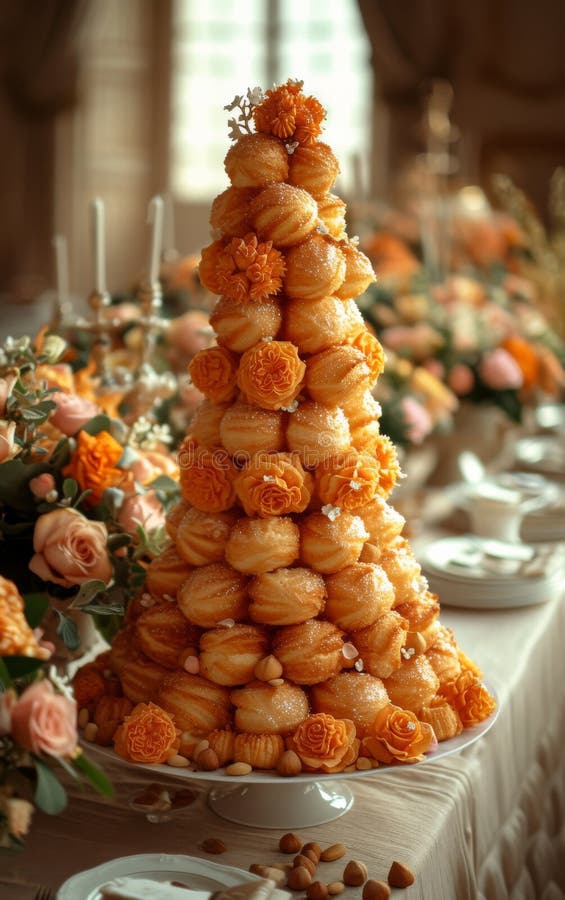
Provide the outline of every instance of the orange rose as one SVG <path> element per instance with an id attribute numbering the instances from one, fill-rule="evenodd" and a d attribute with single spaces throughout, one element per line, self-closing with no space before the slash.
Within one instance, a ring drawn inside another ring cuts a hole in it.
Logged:
<path id="1" fill-rule="evenodd" d="M 165 710 L 151 702 L 137 704 L 130 715 L 125 718 L 123 723 L 117 730 L 114 737 L 114 747 L 116 752 L 127 761 L 149 764 L 161 764 L 177 752 L 180 746 L 180 731 L 176 727 L 172 718 Z"/>
<path id="2" fill-rule="evenodd" d="M 316 470 L 316 483 L 319 496 L 322 501 L 344 509 L 351 510 L 362 507 L 371 502 L 379 491 L 379 462 L 368 453 L 352 449 L 346 453 L 335 455 L 322 462 Z"/>
<path id="3" fill-rule="evenodd" d="M 458 713 L 464 728 L 472 727 L 490 716 L 496 708 L 496 702 L 478 678 L 469 670 L 465 670 L 456 679 L 441 686 L 440 692 Z"/>
<path id="4" fill-rule="evenodd" d="M 305 96 L 301 93 L 303 82 L 289 80 L 283 85 L 267 91 L 264 100 L 253 109 L 253 119 L 257 131 L 275 136 L 285 140 L 293 140 L 304 145 L 312 144 L 321 131 L 326 112 L 319 102 L 313 96 Z"/>
<path id="5" fill-rule="evenodd" d="M 385 355 L 382 346 L 377 338 L 364 325 L 360 330 L 349 338 L 347 343 L 359 350 L 365 355 L 367 364 L 375 382 L 383 372 L 385 360 Z"/>
<path id="6" fill-rule="evenodd" d="M 247 515 L 251 516 L 255 514 L 265 518 L 303 512 L 310 502 L 313 478 L 303 469 L 298 453 L 280 453 L 269 454 L 261 453 L 255 454 L 236 477 L 234 483 L 237 494 Z"/>
<path id="7" fill-rule="evenodd" d="M 300 724 L 296 730 L 288 739 L 287 744 L 300 758 L 306 771 L 317 771 L 329 774 L 341 771 L 356 760 L 359 749 L 359 741 L 356 737 L 356 727 L 350 719 L 337 719 L 327 713 L 318 713 L 310 716 Z"/>
<path id="8" fill-rule="evenodd" d="M 259 242 L 257 235 L 251 232 L 241 238 L 234 238 L 227 242 L 217 241 L 203 249 L 199 272 L 202 283 L 211 291 L 242 303 L 260 301 L 280 292 L 285 268 L 284 256 L 277 250 L 273 248 L 271 241 Z"/>
<path id="9" fill-rule="evenodd" d="M 105 489 L 116 485 L 122 480 L 124 473 L 115 467 L 123 452 L 121 445 L 106 431 L 102 431 L 95 435 L 91 435 L 84 431 L 79 431 L 77 438 L 77 447 L 63 473 L 67 477 L 74 478 L 82 490 L 91 490 L 85 501 L 92 506 L 101 502 Z"/>
<path id="10" fill-rule="evenodd" d="M 237 470 L 233 464 L 230 457 L 223 448 L 198 447 L 192 440 L 184 441 L 179 451 L 180 483 L 182 496 L 189 503 L 204 512 L 219 512 L 229 510 L 235 502 L 236 498 L 233 482 Z"/>
<path id="11" fill-rule="evenodd" d="M 374 453 L 379 465 L 379 488 L 378 493 L 386 498 L 390 493 L 396 484 L 401 472 L 396 450 L 395 446 L 388 436 L 384 435 L 379 435 L 375 437 L 376 445 Z"/>
<path id="12" fill-rule="evenodd" d="M 382 763 L 389 764 L 403 763 L 409 764 L 421 761 L 424 755 L 435 743 L 435 735 L 431 726 L 427 723 L 419 721 L 414 713 L 390 704 L 379 710 L 366 735 L 361 742 L 363 750 L 370 756 Z"/>
<path id="13" fill-rule="evenodd" d="M 237 367 L 237 357 L 224 347 L 215 346 L 199 351 L 190 362 L 188 369 L 193 383 L 200 392 L 208 399 L 214 403 L 228 402 L 232 400 L 235 392 L 235 386 Z"/>
<path id="14" fill-rule="evenodd" d="M 249 402 L 265 409 L 276 410 L 289 406 L 296 398 L 300 392 L 306 369 L 304 362 L 299 357 L 297 349 L 290 341 L 261 341 L 249 349 L 242 355 L 237 376 L 237 383 Z"/>
<path id="15" fill-rule="evenodd" d="M 506 338 L 501 345 L 516 361 L 523 375 L 523 386 L 526 390 L 532 388 L 538 383 L 540 366 L 538 356 L 535 349 L 530 342 L 516 335 Z"/>

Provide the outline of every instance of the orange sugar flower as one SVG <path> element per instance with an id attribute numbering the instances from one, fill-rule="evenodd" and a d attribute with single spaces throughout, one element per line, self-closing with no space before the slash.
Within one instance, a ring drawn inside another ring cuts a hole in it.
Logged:
<path id="1" fill-rule="evenodd" d="M 242 303 L 261 301 L 272 295 L 279 293 L 282 287 L 282 278 L 285 272 L 285 263 L 283 255 L 273 247 L 271 241 L 259 242 L 256 234 L 251 232 L 242 238 L 235 237 L 227 243 L 218 240 L 203 250 L 199 271 L 201 282 L 211 291 Z"/>
<path id="2" fill-rule="evenodd" d="M 435 735 L 431 726 L 427 723 L 419 721 L 414 712 L 389 704 L 379 710 L 367 733 L 361 742 L 363 751 L 380 762 L 387 764 L 411 764 L 423 760 L 423 755 L 435 745 Z"/>
<path id="3" fill-rule="evenodd" d="M 91 490 L 85 502 L 91 505 L 100 504 L 105 489 L 116 485 L 123 479 L 123 472 L 115 467 L 122 455 L 123 449 L 119 443 L 106 431 L 102 431 L 95 435 L 91 435 L 84 431 L 79 431 L 77 438 L 77 447 L 63 473 L 67 477 L 74 478 L 82 490 Z"/>
<path id="4" fill-rule="evenodd" d="M 289 341 L 260 341 L 242 355 L 237 376 L 237 383 L 249 403 L 271 411 L 287 407 L 294 402 L 300 391 L 306 370 L 306 366 L 300 358 L 296 347 Z"/>
<path id="5" fill-rule="evenodd" d="M 330 457 L 319 465 L 316 471 L 316 482 L 318 494 L 323 503 L 349 510 L 357 509 L 372 501 L 379 490 L 379 472 L 380 468 L 378 460 L 366 452 L 362 452 L 352 449 L 347 452 Z"/>
<path id="6" fill-rule="evenodd" d="M 255 454 L 235 478 L 235 489 L 246 513 L 249 517 L 255 514 L 265 518 L 277 515 L 285 515 L 303 512 L 310 501 L 312 490 L 312 476 L 304 470 L 298 454 L 281 452 L 269 454 L 261 453 Z"/>
<path id="7" fill-rule="evenodd" d="M 327 713 L 318 713 L 310 716 L 301 723 L 296 730 L 287 740 L 287 744 L 300 758 L 306 771 L 317 771 L 328 774 L 341 771 L 347 766 L 354 762 L 358 755 L 359 741 L 356 737 L 356 727 L 350 719 L 337 719 Z"/>
<path id="8" fill-rule="evenodd" d="M 235 502 L 236 498 L 233 482 L 237 470 L 226 451 L 221 448 L 210 448 L 198 446 L 191 441 L 185 441 L 179 451 L 180 485 L 182 495 L 185 501 L 204 512 L 221 512 L 230 509 Z"/>
<path id="9" fill-rule="evenodd" d="M 305 96 L 302 92 L 303 81 L 289 80 L 284 84 L 266 92 L 264 100 L 254 108 L 253 115 L 255 127 L 260 132 L 273 135 L 287 141 L 295 141 L 304 145 L 312 144 L 321 132 L 326 112 L 320 103 L 313 96 Z"/>
<path id="10" fill-rule="evenodd" d="M 395 446 L 388 436 L 381 434 L 375 437 L 376 444 L 374 454 L 379 463 L 379 494 L 386 498 L 389 495 L 396 484 L 401 472 L 396 450 Z"/>
<path id="11" fill-rule="evenodd" d="M 180 746 L 180 731 L 176 727 L 172 718 L 167 712 L 157 705 L 150 702 L 137 704 L 130 715 L 126 717 L 116 732 L 114 738 L 115 751 L 124 759 L 133 762 L 148 764 L 161 764 L 177 752 Z"/>
<path id="12" fill-rule="evenodd" d="M 382 346 L 377 338 L 368 330 L 365 325 L 348 339 L 347 343 L 359 350 L 364 354 L 375 383 L 383 371 L 385 362 L 385 355 Z"/>
<path id="13" fill-rule="evenodd" d="M 459 714 L 463 727 L 467 728 L 479 723 L 492 714 L 496 708 L 496 701 L 471 670 L 464 670 L 456 679 L 440 686 L 440 694 L 445 697 L 450 704 Z"/>
<path id="14" fill-rule="evenodd" d="M 45 647 L 41 647 L 36 636 L 26 620 L 24 612 L 24 602 L 15 583 L 5 578 L 0 575 L 0 656 L 24 656 L 39 659 L 49 659 L 50 651 Z"/>
<path id="15" fill-rule="evenodd" d="M 194 385 L 206 398 L 214 403 L 224 403 L 232 400 L 235 392 L 238 360 L 236 356 L 228 350 L 219 346 L 214 346 L 200 351 L 194 356 L 188 367 L 190 376 Z"/>
<path id="16" fill-rule="evenodd" d="M 523 387 L 527 390 L 535 386 L 539 382 L 540 368 L 539 359 L 535 349 L 530 342 L 516 335 L 506 338 L 501 345 L 516 361 L 523 375 Z"/>

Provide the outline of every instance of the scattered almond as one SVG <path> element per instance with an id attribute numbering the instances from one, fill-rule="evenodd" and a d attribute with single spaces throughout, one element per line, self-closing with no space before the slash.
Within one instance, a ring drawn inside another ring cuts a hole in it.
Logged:
<path id="1" fill-rule="evenodd" d="M 224 843 L 220 839 L 214 838 L 206 838 L 201 844 L 201 849 L 208 853 L 215 854 L 220 854 L 226 852 L 226 847 Z"/>
<path id="2" fill-rule="evenodd" d="M 293 863 L 294 868 L 300 867 L 304 867 L 309 871 L 312 876 L 316 873 L 317 863 L 310 858 L 306 856 L 301 853 L 294 858 Z"/>
<path id="3" fill-rule="evenodd" d="M 345 846 L 341 843 L 337 843 L 328 847 L 322 851 L 320 856 L 320 860 L 326 862 L 333 861 L 343 857 L 346 852 Z"/>
<path id="4" fill-rule="evenodd" d="M 167 765 L 178 768 L 185 768 L 190 766 L 190 761 L 185 757 L 179 754 L 175 754 L 167 759 Z"/>
<path id="5" fill-rule="evenodd" d="M 367 757 L 359 757 L 356 761 L 356 770 L 368 770 L 372 768 L 371 760 Z"/>
<path id="6" fill-rule="evenodd" d="M 273 679 L 278 679 L 282 675 L 283 667 L 277 658 L 271 654 L 258 661 L 254 669 L 254 675 L 259 680 L 267 682 Z"/>
<path id="7" fill-rule="evenodd" d="M 328 892 L 330 896 L 335 896 L 340 894 L 344 892 L 345 887 L 344 883 L 340 881 L 336 881 L 328 884 Z"/>
<path id="8" fill-rule="evenodd" d="M 209 742 L 207 739 L 203 739 L 195 745 L 193 752 L 193 758 L 196 760 L 200 753 L 209 748 Z"/>
<path id="9" fill-rule="evenodd" d="M 415 877 L 411 870 L 401 862 L 394 861 L 391 866 L 388 875 L 388 882 L 392 887 L 405 888 L 414 883 Z"/>
<path id="10" fill-rule="evenodd" d="M 287 876 L 286 872 L 280 869 L 274 867 L 257 864 L 253 864 L 249 867 L 249 871 L 265 879 L 269 879 L 274 882 L 277 887 L 281 887 L 285 884 Z"/>
<path id="11" fill-rule="evenodd" d="M 238 762 L 228 765 L 225 769 L 226 774 L 232 776 L 242 776 L 250 774 L 252 770 L 252 766 L 247 763 L 241 762 Z"/>
<path id="12" fill-rule="evenodd" d="M 289 871 L 286 884 L 292 890 L 304 890 L 312 883 L 312 876 L 309 870 L 301 865 L 297 867 L 293 868 Z"/>
<path id="13" fill-rule="evenodd" d="M 94 722 L 89 722 L 85 727 L 83 735 L 84 739 L 89 742 L 95 742 L 98 731 L 98 727 Z"/>
<path id="14" fill-rule="evenodd" d="M 295 833 L 286 833 L 279 839 L 279 849 L 284 853 L 298 853 L 302 847 L 302 841 Z"/>
<path id="15" fill-rule="evenodd" d="M 196 762 L 199 768 L 205 771 L 216 771 L 219 767 L 219 759 L 216 753 L 212 748 L 208 747 L 200 752 L 196 757 Z"/>
<path id="16" fill-rule="evenodd" d="M 360 886 L 367 880 L 368 874 L 365 864 L 356 860 L 350 860 L 346 866 L 343 875 L 343 880 L 346 885 L 351 886 Z"/>
<path id="17" fill-rule="evenodd" d="M 302 848 L 302 853 L 308 856 L 310 851 L 314 855 L 310 856 L 317 864 L 319 862 L 322 851 L 320 845 L 316 842 L 307 842 Z"/>
<path id="18" fill-rule="evenodd" d="M 388 900 L 391 895 L 391 890 L 389 886 L 386 882 L 369 879 L 363 887 L 362 900 Z"/>
<path id="19" fill-rule="evenodd" d="M 298 775 L 302 770 L 302 764 L 300 759 L 294 751 L 290 750 L 287 750 L 282 753 L 277 762 L 276 768 L 279 775 L 286 777 L 292 777 Z"/>
<path id="20" fill-rule="evenodd" d="M 78 714 L 77 723 L 80 729 L 84 729 L 88 723 L 90 718 L 89 714 L 89 710 L 85 707 L 80 709 Z"/>
<path id="21" fill-rule="evenodd" d="M 306 894 L 308 900 L 326 900 L 329 894 L 327 884 L 320 881 L 314 881 L 307 887 Z"/>
<path id="22" fill-rule="evenodd" d="M 426 641 L 423 635 L 419 632 L 408 632 L 404 646 L 408 650 L 413 649 L 416 656 L 426 651 Z"/>

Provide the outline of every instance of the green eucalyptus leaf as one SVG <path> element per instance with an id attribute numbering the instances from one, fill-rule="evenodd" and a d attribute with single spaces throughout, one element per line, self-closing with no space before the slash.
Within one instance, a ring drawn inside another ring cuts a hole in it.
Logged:
<path id="1" fill-rule="evenodd" d="M 6 665 L 4 657 L 0 657 L 0 689 L 3 691 L 7 690 L 12 684 L 12 679 L 8 669 Z"/>
<path id="2" fill-rule="evenodd" d="M 64 497 L 72 500 L 75 496 L 77 492 L 78 488 L 78 484 L 75 479 L 69 478 L 65 478 L 63 482 L 62 488 Z"/>
<path id="3" fill-rule="evenodd" d="M 73 761 L 73 766 L 85 776 L 93 787 L 100 793 L 111 798 L 114 794 L 114 787 L 104 772 L 96 766 L 82 753 Z"/>
<path id="4" fill-rule="evenodd" d="M 80 642 L 77 626 L 74 621 L 59 610 L 55 609 L 56 612 L 59 617 L 59 622 L 56 633 L 63 641 L 66 647 L 72 651 L 78 649 Z"/>
<path id="5" fill-rule="evenodd" d="M 93 579 L 82 584 L 72 603 L 72 607 L 81 609 L 92 601 L 97 595 L 106 590 L 106 585 L 103 581 Z"/>
<path id="6" fill-rule="evenodd" d="M 115 615 L 123 615 L 125 611 L 123 604 L 102 604 L 90 603 L 80 607 L 81 611 L 88 614 L 108 616 Z"/>
<path id="7" fill-rule="evenodd" d="M 132 536 L 128 534 L 123 533 L 116 533 L 109 536 L 107 541 L 107 545 L 110 550 L 114 551 L 122 547 L 129 546 L 132 542 Z"/>
<path id="8" fill-rule="evenodd" d="M 110 432 L 112 421 L 106 414 L 100 414 L 95 416 L 84 425 L 81 430 L 91 435 L 95 435 L 103 431 L 107 431 Z"/>
<path id="9" fill-rule="evenodd" d="M 15 656 L 4 657 L 4 663 L 7 670 L 12 681 L 20 679 L 27 679 L 38 671 L 42 665 L 42 661 L 33 657 Z"/>
<path id="10" fill-rule="evenodd" d="M 24 611 L 26 619 L 32 629 L 39 626 L 49 606 L 49 599 L 47 595 L 43 593 L 31 593 L 24 595 Z"/>
<path id="11" fill-rule="evenodd" d="M 65 790 L 52 771 L 50 767 L 35 757 L 34 762 L 37 775 L 37 782 L 35 794 L 35 804 L 44 812 L 51 815 L 55 815 L 60 813 L 67 807 L 67 795 Z"/>

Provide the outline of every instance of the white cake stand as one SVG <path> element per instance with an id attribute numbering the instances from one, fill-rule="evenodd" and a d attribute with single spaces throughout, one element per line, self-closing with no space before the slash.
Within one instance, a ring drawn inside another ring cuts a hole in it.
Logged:
<path id="1" fill-rule="evenodd" d="M 211 772 L 178 769 L 165 765 L 140 765 L 129 763 L 117 755 L 112 749 L 89 744 L 88 749 L 115 763 L 128 767 L 129 771 L 143 771 L 152 775 L 155 781 L 161 777 L 184 781 L 188 787 L 190 782 L 197 782 L 208 787 L 207 803 L 218 816 L 238 824 L 259 828 L 286 829 L 308 828 L 331 821 L 347 813 L 354 805 L 354 793 L 350 786 L 355 778 L 380 776 L 399 771 L 399 767 L 383 766 L 374 769 L 328 775 L 306 774 L 290 778 L 284 778 L 273 772 L 254 771 L 246 776 L 229 776 L 222 770 Z M 417 766 L 429 764 L 461 751 L 482 738 L 495 722 L 499 711 L 498 702 L 495 712 L 487 719 L 450 740 L 442 742 L 434 753 L 427 756 Z M 488 691 L 496 697 L 490 686 Z M 413 769 L 413 765 L 402 767 Z"/>

